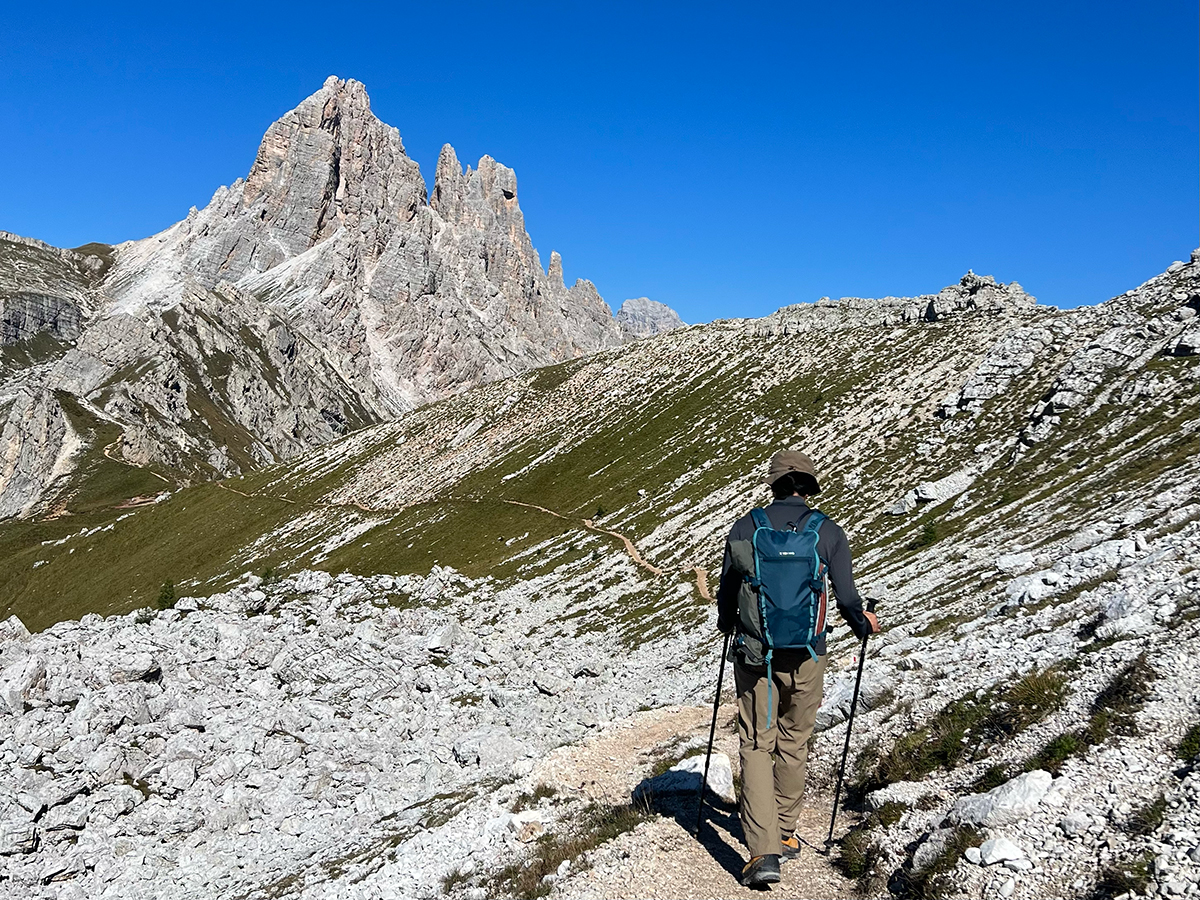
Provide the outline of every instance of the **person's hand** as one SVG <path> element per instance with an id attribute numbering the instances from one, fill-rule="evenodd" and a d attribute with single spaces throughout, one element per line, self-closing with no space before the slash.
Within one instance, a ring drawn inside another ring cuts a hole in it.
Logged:
<path id="1" fill-rule="evenodd" d="M 881 630 L 877 617 L 874 613 L 868 611 L 864 611 L 863 614 L 870 626 L 870 634 L 878 634 Z"/>

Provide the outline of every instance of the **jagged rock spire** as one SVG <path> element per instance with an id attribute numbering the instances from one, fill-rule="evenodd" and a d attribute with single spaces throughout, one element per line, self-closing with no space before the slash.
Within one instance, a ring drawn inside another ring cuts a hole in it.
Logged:
<path id="1" fill-rule="evenodd" d="M 430 202 L 431 207 L 439 213 L 446 221 L 456 223 L 460 220 L 466 191 L 466 181 L 462 167 L 452 146 L 447 142 L 441 149 L 436 166 L 434 187 Z"/>
<path id="2" fill-rule="evenodd" d="M 548 277 L 552 288 L 559 287 L 565 287 L 561 255 L 556 251 L 551 252 L 548 274 Z"/>

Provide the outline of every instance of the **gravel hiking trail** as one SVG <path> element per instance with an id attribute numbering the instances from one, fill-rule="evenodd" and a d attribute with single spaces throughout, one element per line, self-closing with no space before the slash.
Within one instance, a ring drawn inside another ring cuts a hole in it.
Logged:
<path id="1" fill-rule="evenodd" d="M 848 898 L 856 896 L 854 883 L 841 875 L 813 847 L 822 847 L 828 826 L 832 797 L 810 794 L 796 831 L 806 844 L 799 860 L 783 863 L 781 882 L 767 890 L 749 890 L 737 881 L 746 858 L 736 809 L 710 797 L 699 836 L 690 833 L 696 810 L 694 799 L 681 802 L 677 808 L 662 807 L 659 815 L 592 852 L 589 867 L 556 884 L 552 897 L 574 900 L 609 898 L 732 898 L 745 897 Z M 664 707 L 637 714 L 580 743 L 556 749 L 534 770 L 532 781 L 552 785 L 561 792 L 611 804 L 627 803 L 632 789 L 648 775 L 656 762 L 702 740 L 706 743 L 712 707 Z M 721 705 L 714 750 L 728 754 L 737 772 L 737 739 L 732 727 L 735 711 L 732 702 Z M 839 816 L 839 834 L 849 827 L 851 815 Z"/>

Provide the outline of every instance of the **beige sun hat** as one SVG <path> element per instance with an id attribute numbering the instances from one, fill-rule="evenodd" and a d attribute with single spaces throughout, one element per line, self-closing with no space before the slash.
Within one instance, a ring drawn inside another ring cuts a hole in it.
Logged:
<path id="1" fill-rule="evenodd" d="M 817 494 L 820 490 L 813 462 L 809 456 L 802 452 L 793 450 L 780 451 L 772 457 L 769 464 L 768 473 L 762 482 L 770 485 L 786 474 L 793 473 L 801 473 L 810 476 L 812 480 L 812 494 Z"/>

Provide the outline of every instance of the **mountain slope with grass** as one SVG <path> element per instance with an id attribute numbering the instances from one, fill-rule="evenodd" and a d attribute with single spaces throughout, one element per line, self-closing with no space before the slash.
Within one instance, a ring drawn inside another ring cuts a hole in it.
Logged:
<path id="1" fill-rule="evenodd" d="M 13 890 L 60 877 L 96 897 L 131 872 L 107 832 L 141 847 L 139 834 L 168 834 L 143 882 L 146 896 L 403 896 L 557 892 L 563 896 L 651 895 L 653 864 L 626 871 L 620 847 L 659 846 L 671 806 L 620 811 L 655 760 L 622 764 L 619 789 L 599 795 L 563 776 L 548 796 L 538 763 L 555 747 L 597 740 L 711 700 L 716 651 L 712 592 L 729 523 L 764 496 L 759 474 L 777 448 L 803 447 L 819 462 L 822 508 L 847 528 L 864 592 L 879 597 L 886 635 L 874 643 L 854 741 L 853 834 L 842 847 L 844 875 L 872 893 L 1040 896 L 1102 889 L 1154 849 L 1155 884 L 1193 878 L 1168 839 L 1196 817 L 1190 777 L 1169 760 L 1194 718 L 1198 512 L 1196 320 L 1200 305 L 1200 255 L 1116 299 L 1068 312 L 1039 306 L 1020 287 L 971 274 L 935 295 L 790 306 L 767 318 L 696 325 L 480 386 L 246 475 L 130 501 L 121 479 L 154 475 L 102 453 L 93 460 L 101 491 L 65 503 L 59 516 L 0 525 L 4 612 L 20 617 L 2 646 L 4 782 L 38 810 L 11 802 L 0 817 Z M 814 808 L 828 801 L 850 696 L 854 639 L 837 629 L 812 769 Z M 549 843 L 565 854 L 536 884 L 502 875 L 520 869 Z M 737 825 L 724 808 L 725 851 L 713 846 L 709 890 L 726 877 Z M 1147 792 L 1168 811 L 1132 838 L 1123 829 Z M 971 844 L 1005 838 L 1021 856 L 977 867 Z M 665 757 L 691 739 L 690 726 L 660 748 Z M 820 865 L 796 889 L 819 896 Z"/>
<path id="2" fill-rule="evenodd" d="M 416 163 L 407 156 L 398 131 L 374 116 L 363 84 L 333 78 L 267 130 L 248 175 L 218 189 L 209 204 L 160 233 L 138 241 L 65 250 L 0 233 L 0 376 L 0 517 L 36 518 L 61 512 L 89 478 L 96 454 L 153 471 L 171 487 L 245 473 L 474 385 L 614 346 L 679 324 L 672 311 L 642 298 L 619 320 L 587 280 L 565 286 L 560 256 L 553 252 L 545 269 L 526 229 L 513 171 L 487 156 L 464 171 L 450 145 L 443 147 L 430 196 Z"/>

